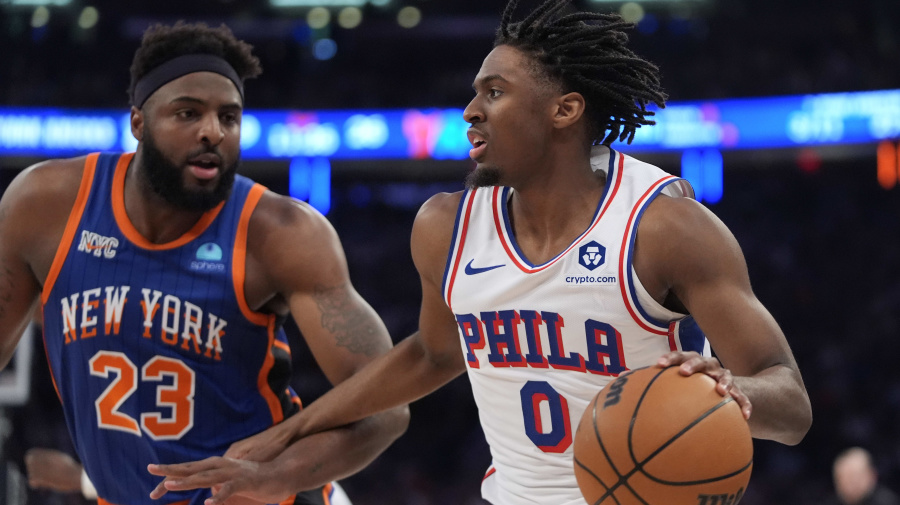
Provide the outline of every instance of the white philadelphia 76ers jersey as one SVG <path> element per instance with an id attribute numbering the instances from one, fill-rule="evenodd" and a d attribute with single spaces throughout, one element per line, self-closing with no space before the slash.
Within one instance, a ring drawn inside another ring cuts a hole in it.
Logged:
<path id="1" fill-rule="evenodd" d="M 606 189 L 590 226 L 562 253 L 542 265 L 531 264 L 520 252 L 511 228 L 507 203 L 513 190 L 505 187 L 480 188 L 463 193 L 443 283 L 443 295 L 458 322 L 461 344 L 485 436 L 491 448 L 493 463 L 482 484 L 482 496 L 494 505 L 585 505 L 574 476 L 572 450 L 573 434 L 587 404 L 604 385 L 624 371 L 652 364 L 669 350 L 694 350 L 709 356 L 708 343 L 691 318 L 664 309 L 651 298 L 634 274 L 631 263 L 638 223 L 645 207 L 661 192 L 674 197 L 691 196 L 689 183 L 601 145 L 593 153 L 592 166 L 607 173 Z"/>

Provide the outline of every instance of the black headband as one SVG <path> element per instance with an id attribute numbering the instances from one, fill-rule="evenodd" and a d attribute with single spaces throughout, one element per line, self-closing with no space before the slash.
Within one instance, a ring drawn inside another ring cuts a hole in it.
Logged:
<path id="1" fill-rule="evenodd" d="M 134 90 L 133 105 L 139 109 L 152 94 L 165 84 L 187 74 L 204 71 L 217 73 L 228 78 L 233 82 L 243 99 L 243 89 L 242 82 L 234 68 L 223 58 L 209 54 L 190 54 L 177 57 L 164 63 L 150 71 L 137 82 Z"/>

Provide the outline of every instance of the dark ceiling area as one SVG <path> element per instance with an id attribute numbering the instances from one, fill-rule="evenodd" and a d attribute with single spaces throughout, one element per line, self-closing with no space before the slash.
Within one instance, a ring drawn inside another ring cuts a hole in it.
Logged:
<path id="1" fill-rule="evenodd" d="M 143 30 L 154 22 L 171 23 L 181 19 L 228 25 L 240 37 L 252 44 L 264 67 L 263 75 L 248 84 L 247 106 L 257 108 L 338 109 L 342 108 L 463 107 L 472 95 L 471 82 L 484 56 L 489 52 L 504 2 L 491 0 L 391 0 L 385 5 L 362 5 L 362 21 L 352 29 L 338 26 L 341 7 L 329 7 L 330 22 L 322 28 L 309 28 L 309 8 L 277 8 L 268 1 L 213 0 L 136 2 L 72 0 L 70 5 L 51 5 L 38 14 L 36 6 L 14 5 L 15 0 L 0 1 L 0 103 L 11 106 L 127 107 L 128 67 Z M 634 51 L 659 65 L 671 100 L 703 99 L 882 89 L 900 87 L 900 34 L 900 4 L 894 0 L 865 0 L 854 2 L 798 0 L 710 0 L 632 4 L 623 8 L 644 15 L 630 35 Z M 574 1 L 576 7 L 597 11 L 621 11 L 625 2 Z M 397 23 L 400 11 L 411 6 L 417 9 L 421 20 L 409 29 Z M 333 55 L 326 59 L 316 58 L 316 41 L 329 38 Z M 86 7 L 95 8 L 97 23 L 86 29 L 78 26 Z M 533 7 L 538 0 L 521 1 L 521 13 Z"/>

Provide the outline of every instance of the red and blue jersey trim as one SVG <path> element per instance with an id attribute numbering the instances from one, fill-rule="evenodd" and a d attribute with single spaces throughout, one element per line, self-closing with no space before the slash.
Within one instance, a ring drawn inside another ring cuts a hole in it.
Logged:
<path id="1" fill-rule="evenodd" d="M 454 282 L 460 265 L 462 252 L 464 247 L 474 200 L 478 188 L 470 190 L 465 190 L 460 200 L 455 221 L 453 235 L 448 254 L 447 263 L 444 276 L 442 290 L 446 303 L 452 312 L 451 296 Z"/>
<path id="2" fill-rule="evenodd" d="M 694 351 L 698 353 L 703 354 L 706 348 L 706 338 L 703 332 L 692 316 L 687 317 L 671 322 L 669 325 L 668 337 L 670 350 L 675 351 Z"/>
<path id="3" fill-rule="evenodd" d="M 506 187 L 494 187 L 493 192 L 492 205 L 495 225 L 498 236 L 509 258 L 522 272 L 530 274 L 542 271 L 553 265 L 579 244 L 598 224 L 614 199 L 621 185 L 624 156 L 610 148 L 608 179 L 613 184 L 607 183 L 598 205 L 591 225 L 563 251 L 553 258 L 540 265 L 535 265 L 528 261 L 520 249 L 515 238 L 508 213 L 507 204 L 510 188 Z"/>
<path id="4" fill-rule="evenodd" d="M 640 219 L 647 207 L 659 194 L 669 184 L 682 180 L 674 176 L 668 176 L 659 180 L 644 193 L 634 207 L 628 221 L 622 244 L 619 261 L 619 276 L 623 281 L 620 285 L 622 296 L 629 313 L 637 324 L 646 331 L 660 335 L 668 335 L 670 324 L 666 321 L 660 321 L 649 315 L 639 302 L 636 292 L 632 264 L 636 235 Z"/>

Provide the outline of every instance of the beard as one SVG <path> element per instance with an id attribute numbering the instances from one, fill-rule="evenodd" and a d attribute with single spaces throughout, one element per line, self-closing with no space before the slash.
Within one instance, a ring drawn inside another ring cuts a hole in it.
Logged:
<path id="1" fill-rule="evenodd" d="M 236 172 L 240 162 L 239 158 L 230 165 L 220 167 L 219 179 L 212 188 L 186 188 L 183 179 L 183 168 L 169 161 L 162 152 L 155 144 L 149 130 L 145 130 L 140 156 L 140 160 L 144 182 L 152 191 L 174 206 L 188 211 L 208 211 L 229 197 L 234 181 Z M 191 154 L 187 159 L 209 152 L 213 152 L 223 159 L 215 147 L 210 147 Z"/>
<path id="2" fill-rule="evenodd" d="M 500 185 L 501 173 L 499 168 L 495 167 L 483 167 L 481 168 L 477 168 L 469 173 L 465 180 L 465 188 L 472 189 L 483 187 L 497 186 Z"/>

